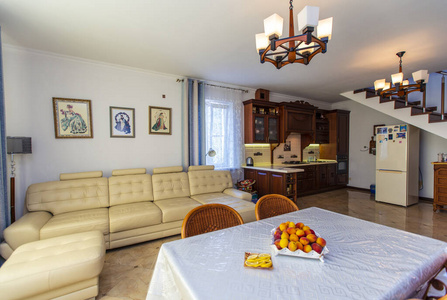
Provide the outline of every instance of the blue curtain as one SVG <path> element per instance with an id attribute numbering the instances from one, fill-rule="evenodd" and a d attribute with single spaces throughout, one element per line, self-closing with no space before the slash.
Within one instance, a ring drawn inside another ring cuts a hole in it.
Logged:
<path id="1" fill-rule="evenodd" d="M 204 88 L 204 83 L 196 80 L 188 79 L 188 129 L 189 161 L 189 165 L 201 165 L 205 163 L 205 124 L 204 109 L 205 111 Z"/>
<path id="2" fill-rule="evenodd" d="M 5 120 L 5 107 L 4 98 L 3 75 L 2 50 L 1 43 L 1 26 L 0 29 L 0 167 L 1 171 L 0 182 L 0 234 L 2 239 L 3 231 L 9 224 L 9 208 L 7 192 L 7 182 L 6 147 Z"/>

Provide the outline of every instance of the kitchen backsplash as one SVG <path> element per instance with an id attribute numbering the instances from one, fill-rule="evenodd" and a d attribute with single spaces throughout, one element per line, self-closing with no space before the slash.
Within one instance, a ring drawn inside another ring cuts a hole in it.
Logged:
<path id="1" fill-rule="evenodd" d="M 301 161 L 301 134 L 292 133 L 287 137 L 286 143 L 282 143 L 274 149 L 273 154 L 273 164 L 281 164 L 285 161 Z M 245 144 L 245 158 L 244 165 L 247 157 L 253 157 L 254 165 L 267 164 L 271 164 L 271 153 L 269 144 Z"/>
<path id="2" fill-rule="evenodd" d="M 303 161 L 317 161 L 319 158 L 320 160 L 320 154 L 319 145 L 315 144 L 313 144 L 310 145 L 304 149 L 303 150 Z"/>
<path id="3" fill-rule="evenodd" d="M 282 143 L 274 149 L 273 154 L 273 164 L 280 164 L 285 161 L 301 161 L 301 135 L 296 133 L 292 133 L 287 137 L 286 143 Z"/>
<path id="4" fill-rule="evenodd" d="M 266 164 L 270 164 L 271 162 L 271 156 L 270 145 L 268 144 L 246 144 L 245 147 L 245 157 L 244 166 L 247 157 L 252 157 L 254 162 L 254 165 Z"/>

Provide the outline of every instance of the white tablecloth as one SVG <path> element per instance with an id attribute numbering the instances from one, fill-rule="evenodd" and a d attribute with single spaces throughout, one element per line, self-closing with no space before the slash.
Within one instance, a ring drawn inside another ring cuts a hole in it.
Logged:
<path id="1" fill-rule="evenodd" d="M 331 299 L 405 299 L 412 295 L 440 269 L 447 257 L 447 243 L 433 239 L 317 208 L 308 208 L 299 211 L 231 228 L 163 244 L 160 250 L 146 299 Z M 270 246 L 272 239 L 270 231 L 284 221 L 302 222 L 313 229 L 326 239 L 329 252 L 323 261 L 285 256 L 272 256 L 274 269 L 270 270 L 244 267 L 244 252 L 271 253 Z"/>

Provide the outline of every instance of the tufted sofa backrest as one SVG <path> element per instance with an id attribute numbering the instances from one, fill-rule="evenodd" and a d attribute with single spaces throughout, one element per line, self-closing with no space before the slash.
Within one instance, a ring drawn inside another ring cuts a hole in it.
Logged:
<path id="1" fill-rule="evenodd" d="M 174 173 L 154 174 L 152 177 L 153 188 L 154 198 L 155 201 L 160 200 L 171 198 L 184 197 L 189 197 L 190 193 L 188 177 L 187 173 L 183 172 Z"/>
<path id="2" fill-rule="evenodd" d="M 229 171 L 203 170 L 205 171 L 189 171 L 188 174 L 190 186 L 191 195 L 195 195 L 207 193 L 223 192 L 225 189 L 233 187 L 232 179 L 231 175 Z"/>
<path id="3" fill-rule="evenodd" d="M 28 211 L 47 211 L 55 215 L 68 212 L 89 209 L 105 207 L 109 207 L 108 182 L 107 178 L 102 177 L 102 172 L 98 171 L 96 172 L 88 172 L 65 174 L 61 174 L 61 181 L 55 181 L 32 184 L 28 187 L 26 194 L 26 203 Z"/>
<path id="4" fill-rule="evenodd" d="M 146 169 L 127 169 L 123 170 L 116 170 L 112 171 L 112 177 L 109 177 L 109 188 L 110 206 L 131 203 L 149 201 L 153 201 L 153 192 L 151 175 L 145 173 Z"/>

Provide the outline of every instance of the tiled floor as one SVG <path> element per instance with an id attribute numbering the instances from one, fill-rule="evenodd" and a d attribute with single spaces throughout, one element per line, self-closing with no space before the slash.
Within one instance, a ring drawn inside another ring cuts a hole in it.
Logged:
<path id="1" fill-rule="evenodd" d="M 407 208 L 375 202 L 373 197 L 369 193 L 352 189 L 343 189 L 335 191 L 299 198 L 298 205 L 300 209 L 314 206 L 373 222 L 442 240 L 447 242 L 447 211 L 433 213 L 431 203 L 420 203 Z M 159 249 L 163 243 L 178 239 L 180 235 L 109 251 L 107 251 L 105 265 L 100 277 L 100 289 L 98 299 L 108 300 L 117 299 L 145 299 L 147 291 Z"/>

